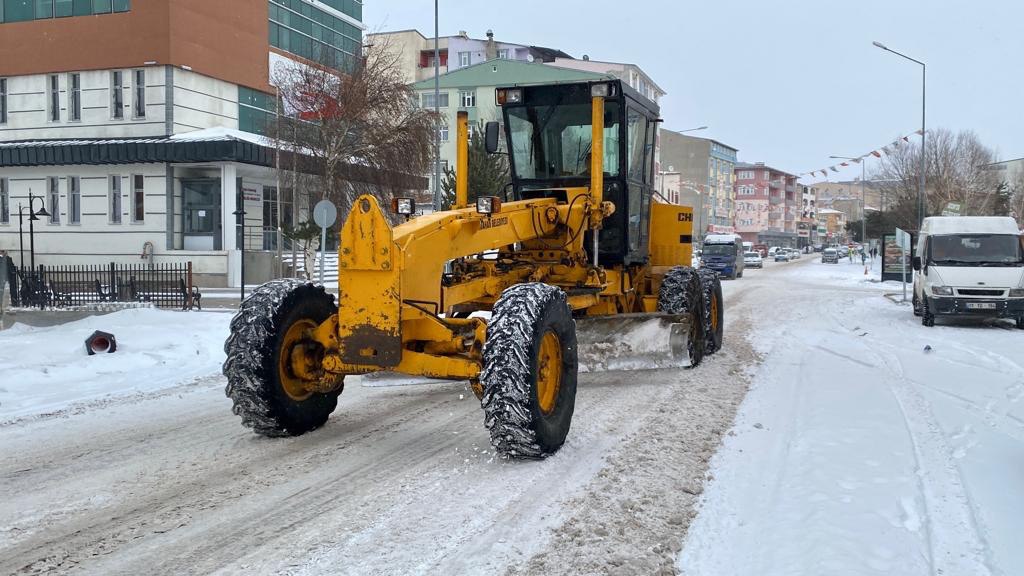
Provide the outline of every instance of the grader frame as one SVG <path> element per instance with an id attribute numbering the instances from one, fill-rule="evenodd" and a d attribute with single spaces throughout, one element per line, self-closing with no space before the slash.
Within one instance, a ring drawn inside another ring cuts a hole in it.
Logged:
<path id="1" fill-rule="evenodd" d="M 470 312 L 495 310 L 504 295 L 519 284 L 552 287 L 536 294 L 558 294 L 540 307 L 557 316 L 559 306 L 574 318 L 667 313 L 686 325 L 691 355 L 703 351 L 705 313 L 699 308 L 702 293 L 685 295 L 684 309 L 660 310 L 665 275 L 690 262 L 693 214 L 691 208 L 651 201 L 651 182 L 641 183 L 634 192 L 640 201 L 619 205 L 604 198 L 605 189 L 623 191 L 628 184 L 621 170 L 605 166 L 605 141 L 618 148 L 607 155 L 621 160 L 626 152 L 626 88 L 618 80 L 570 85 L 573 95 L 584 89 L 590 95 L 588 169 L 561 180 L 525 185 L 515 176 L 516 158 L 512 158 L 514 198 L 504 200 L 477 190 L 477 205 L 471 207 L 468 194 L 468 116 L 458 113 L 455 199 L 453 209 L 414 217 L 393 228 L 376 198 L 366 194 L 356 200 L 340 232 L 337 312 L 323 319 L 312 313 L 299 320 L 281 320 L 276 312 L 270 332 L 285 332 L 284 338 L 262 345 L 277 367 L 253 367 L 248 373 L 232 364 L 232 353 L 258 344 L 228 340 L 229 393 L 245 423 L 265 433 L 296 434 L 320 425 L 327 415 L 302 424 L 289 423 L 289 413 L 314 396 L 339 393 L 345 376 L 385 371 L 444 379 L 469 380 L 478 397 L 499 405 L 487 414 L 494 445 L 507 454 L 542 456 L 560 447 L 571 416 L 575 386 L 576 354 L 573 330 L 549 326 L 536 334 L 527 329 L 521 339 L 534 341 L 523 354 L 530 357 L 515 373 L 533 383 L 518 395 L 521 406 L 509 408 L 504 390 L 487 390 L 513 384 L 480 382 L 487 363 L 484 350 L 490 338 L 487 319 L 469 316 Z M 649 234 L 637 257 L 602 264 L 600 233 L 618 210 L 620 223 L 643 219 Z M 263 431 L 245 405 L 255 394 L 270 399 L 262 405 L 265 412 L 278 414 Z M 567 90 L 563 85 L 499 89 L 498 102 L 517 89 L 522 104 L 524 90 L 550 100 L 545 90 Z M 557 402 L 569 406 L 558 410 L 561 430 L 545 441 L 542 420 L 554 414 Z M 530 407 L 534 418 L 504 431 L 502 413 L 520 413 Z M 613 135 L 606 132 L 606 102 L 616 98 Z M 524 141 L 509 133 L 506 147 L 523 151 Z M 540 154 L 541 140 L 535 136 L 526 154 Z M 696 274 L 672 290 L 693 290 Z M 561 96 L 550 107 L 545 125 L 563 104 Z M 606 185 L 606 175 L 616 175 L 624 186 Z M 645 122 L 656 123 L 656 108 L 647 110 Z M 514 102 L 505 102 L 506 127 Z M 504 315 L 541 314 L 524 309 Z M 506 374 L 510 371 L 493 368 L 489 374 Z M 642 139 L 654 132 L 644 129 Z"/>

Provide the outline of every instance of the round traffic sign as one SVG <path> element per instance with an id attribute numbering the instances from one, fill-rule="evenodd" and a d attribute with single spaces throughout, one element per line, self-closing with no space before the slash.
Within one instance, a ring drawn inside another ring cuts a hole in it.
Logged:
<path id="1" fill-rule="evenodd" d="M 328 200 L 325 199 L 318 202 L 315 206 L 313 212 L 313 218 L 315 223 L 322 228 L 327 228 L 334 224 L 337 217 L 337 210 L 334 204 Z"/>

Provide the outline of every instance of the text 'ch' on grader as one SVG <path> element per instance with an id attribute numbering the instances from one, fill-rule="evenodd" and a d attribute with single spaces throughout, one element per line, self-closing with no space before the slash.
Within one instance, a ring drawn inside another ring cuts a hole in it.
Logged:
<path id="1" fill-rule="evenodd" d="M 477 189 L 475 207 L 468 202 L 468 127 L 466 113 L 458 113 L 455 206 L 450 210 L 424 214 L 392 227 L 374 196 L 358 197 L 340 231 L 338 303 L 319 285 L 296 279 L 277 280 L 261 286 L 242 302 L 225 345 L 227 392 L 243 424 L 266 436 L 299 435 L 323 425 L 335 407 L 346 376 L 385 371 L 443 379 L 468 380 L 481 402 L 492 443 L 498 453 L 511 457 L 541 458 L 562 446 L 572 421 L 580 360 L 591 370 L 695 365 L 721 346 L 723 306 L 718 276 L 689 268 L 693 217 L 691 208 L 656 201 L 653 189 L 658 106 L 618 80 L 521 86 L 497 89 L 512 180 L 500 197 Z M 490 122 L 486 128 L 487 151 L 497 153 L 500 125 Z M 416 209 L 411 199 L 399 198 L 391 209 L 409 217 Z M 614 359 L 619 344 L 635 357 L 625 361 Z"/>

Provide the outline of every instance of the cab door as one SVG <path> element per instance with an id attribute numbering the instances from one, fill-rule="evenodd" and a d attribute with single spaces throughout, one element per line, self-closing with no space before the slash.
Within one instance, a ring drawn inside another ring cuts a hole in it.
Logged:
<path id="1" fill-rule="evenodd" d="M 653 121 L 642 109 L 627 98 L 626 130 L 626 171 L 628 224 L 627 225 L 628 249 L 626 263 L 646 263 L 648 258 L 650 212 L 654 181 L 654 157 L 657 122 Z"/>

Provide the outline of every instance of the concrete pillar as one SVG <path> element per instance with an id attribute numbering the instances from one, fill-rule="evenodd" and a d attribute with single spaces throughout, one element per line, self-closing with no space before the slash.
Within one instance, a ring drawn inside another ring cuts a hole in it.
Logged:
<path id="1" fill-rule="evenodd" d="M 229 287 L 241 287 L 241 255 L 236 241 L 239 230 L 237 223 L 237 217 L 233 214 L 238 207 L 237 196 L 237 170 L 235 165 L 229 163 L 221 165 L 221 186 L 223 250 L 227 251 L 227 282 Z"/>

